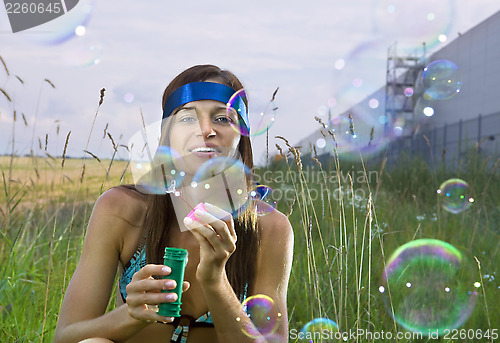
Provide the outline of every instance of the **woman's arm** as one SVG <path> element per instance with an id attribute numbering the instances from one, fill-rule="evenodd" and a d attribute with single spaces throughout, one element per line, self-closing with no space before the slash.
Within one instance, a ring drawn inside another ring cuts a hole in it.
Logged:
<path id="1" fill-rule="evenodd" d="M 140 229 L 134 223 L 139 215 L 140 210 L 122 190 L 112 189 L 102 195 L 96 203 L 90 219 L 80 260 L 67 289 L 61 309 L 53 342 L 77 342 L 88 337 L 99 337 L 106 338 L 119 342 L 127 339 L 149 324 L 148 320 L 162 320 L 162 318 L 152 311 L 146 309 L 145 302 L 158 304 L 163 301 L 159 297 L 165 297 L 165 293 L 145 293 L 148 289 L 163 289 L 166 280 L 151 280 L 148 275 L 167 275 L 169 270 L 162 270 L 164 266 L 148 265 L 135 275 L 130 296 L 137 299 L 137 293 L 143 293 L 149 297 L 143 297 L 143 303 L 134 307 L 135 311 L 131 311 L 130 305 L 125 304 L 110 312 L 105 314 L 106 309 L 110 298 L 118 263 L 124 244 L 125 230 L 136 230 Z M 142 306 L 142 311 L 136 310 Z M 129 314 L 134 312 L 134 318 Z"/>
<path id="2" fill-rule="evenodd" d="M 201 285 L 215 326 L 219 342 L 255 342 L 255 336 L 259 336 L 257 329 L 244 311 L 229 282 L 225 270 L 225 263 L 235 249 L 236 236 L 231 218 L 224 221 L 217 220 L 209 215 L 197 215 L 201 223 L 210 225 L 214 230 L 192 223 L 187 225 L 200 243 L 200 264 L 197 270 L 197 278 Z M 293 232 L 287 217 L 276 210 L 258 220 L 261 231 L 261 243 L 258 255 L 255 285 L 252 294 L 263 294 L 272 298 L 275 306 L 274 312 L 281 314 L 279 324 L 274 335 L 274 343 L 277 335 L 281 341 L 286 342 L 288 338 L 288 325 L 286 301 L 288 281 L 291 268 L 293 249 Z M 256 334 L 249 337 L 244 332 Z M 208 211 L 211 212 L 210 206 L 206 206 Z"/>

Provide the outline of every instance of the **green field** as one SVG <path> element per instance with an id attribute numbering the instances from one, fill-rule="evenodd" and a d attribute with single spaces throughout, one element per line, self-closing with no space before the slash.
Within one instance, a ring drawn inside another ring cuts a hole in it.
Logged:
<path id="1" fill-rule="evenodd" d="M 399 342 L 432 342 L 493 341 L 487 338 L 473 339 L 456 336 L 471 329 L 481 333 L 500 328 L 500 284 L 496 278 L 500 259 L 500 177 L 497 168 L 500 164 L 472 151 L 460 167 L 453 170 L 439 168 L 432 170 L 420 160 L 402 157 L 398 167 L 389 169 L 375 162 L 344 163 L 341 158 L 322 165 L 307 156 L 300 157 L 292 148 L 291 158 L 272 163 L 266 168 L 255 170 L 261 182 L 271 187 L 279 209 L 289 215 L 295 234 L 294 258 L 288 294 L 289 328 L 298 331 L 313 318 L 328 318 L 336 322 L 341 332 L 346 333 L 361 330 L 372 333 L 409 333 L 391 315 L 391 300 L 402 298 L 394 285 L 392 298 L 380 292 L 384 267 L 392 253 L 401 245 L 417 239 L 432 238 L 449 243 L 462 253 L 464 267 L 456 277 L 462 287 L 477 292 L 475 304 L 469 308 L 472 312 L 455 336 L 415 339 L 401 338 Z M 0 196 L 0 260 L 2 268 L 0 279 L 0 342 L 51 342 L 64 292 L 78 260 L 93 203 L 103 191 L 113 186 L 132 181 L 125 161 L 113 161 L 92 159 L 67 159 L 62 168 L 61 159 L 0 156 L 0 166 L 3 189 Z M 475 200 L 471 207 L 462 213 L 454 214 L 443 211 L 436 193 L 441 182 L 453 177 L 460 177 L 469 183 Z M 458 302 L 443 302 L 427 309 L 437 317 L 444 311 L 467 312 Z M 419 273 L 432 291 L 433 281 L 443 271 L 428 263 Z M 359 336 L 356 340 L 349 337 L 347 341 L 369 342 L 396 341 L 379 337 Z"/>

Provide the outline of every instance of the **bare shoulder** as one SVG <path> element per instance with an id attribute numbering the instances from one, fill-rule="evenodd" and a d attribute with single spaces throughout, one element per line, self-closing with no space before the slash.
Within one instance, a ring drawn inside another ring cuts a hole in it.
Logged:
<path id="1" fill-rule="evenodd" d="M 287 216 L 277 210 L 273 210 L 273 211 L 263 216 L 260 216 L 257 221 L 261 236 L 261 244 L 270 244 L 289 243 L 290 239 L 293 243 L 293 229 Z"/>
<path id="2" fill-rule="evenodd" d="M 146 201 L 137 196 L 132 195 L 130 190 L 126 190 L 119 187 L 112 188 L 102 194 L 97 201 L 94 207 L 93 215 L 107 215 L 117 217 L 123 220 L 133 226 L 141 226 L 143 222 L 146 208 Z"/>
<path id="3" fill-rule="evenodd" d="M 254 289 L 254 293 L 267 294 L 277 301 L 281 302 L 284 312 L 286 308 L 286 293 L 293 257 L 294 236 L 292 227 L 287 216 L 277 210 L 271 212 L 258 218 L 258 227 L 260 234 L 260 239 L 259 250 L 257 256 L 257 262 L 256 277 Z"/>

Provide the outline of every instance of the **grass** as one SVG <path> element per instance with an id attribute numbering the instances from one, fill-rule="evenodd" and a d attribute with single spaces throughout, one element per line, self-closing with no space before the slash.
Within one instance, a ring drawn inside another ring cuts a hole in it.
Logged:
<path id="1" fill-rule="evenodd" d="M 294 259 L 289 288 L 289 328 L 299 330 L 314 318 L 328 318 L 335 321 L 344 333 L 361 329 L 372 332 L 405 330 L 394 322 L 379 290 L 384 267 L 390 254 L 403 244 L 419 238 L 434 238 L 450 243 L 463 253 L 469 267 L 469 274 L 463 276 L 464 285 L 482 282 L 474 311 L 462 328 L 487 331 L 500 321 L 497 309 L 499 305 L 498 282 L 494 279 L 498 266 L 494 263 L 499 260 L 498 225 L 500 214 L 498 209 L 500 182 L 497 172 L 479 161 L 469 160 L 470 165 L 459 172 L 441 169 L 431 170 L 417 160 L 408 160 L 400 167 L 389 171 L 379 166 L 347 165 L 343 167 L 337 158 L 329 165 L 321 165 L 309 157 L 301 157 L 295 152 L 297 159 L 282 160 L 256 172 L 274 190 L 273 196 L 280 195 L 279 190 L 288 190 L 289 199 L 284 197 L 278 202 L 278 208 L 289 216 L 295 232 Z M 108 174 L 109 161 L 67 159 L 61 168 L 61 159 L 4 156 L 0 158 L 0 169 L 4 178 L 4 191 L 0 198 L 2 206 L 0 260 L 2 266 L 0 284 L 0 309 L 3 319 L 0 328 L 0 342 L 51 341 L 64 291 L 77 263 L 84 238 L 85 229 L 93 203 L 102 192 L 114 185 L 130 182 L 127 162 L 115 160 Z M 442 180 L 458 176 L 468 180 L 474 192 L 476 201 L 471 208 L 459 215 L 442 211 L 435 192 Z M 360 176 L 368 176 L 370 170 L 378 172 L 369 182 Z M 287 172 L 295 177 L 287 180 L 280 177 Z M 6 179 L 9 169 L 13 170 L 10 179 Z M 81 180 L 83 164 L 86 172 Z"/>
<path id="2" fill-rule="evenodd" d="M 342 332 L 346 334 L 360 330 L 372 333 L 391 332 L 394 338 L 384 340 L 393 343 L 397 331 L 406 332 L 403 326 L 393 320 L 387 294 L 380 294 L 379 287 L 385 283 L 382 278 L 384 267 L 390 256 L 401 245 L 417 239 L 431 238 L 450 243 L 462 253 L 464 262 L 454 279 L 459 281 L 456 286 L 478 293 L 476 305 L 469 319 L 460 329 L 465 330 L 492 330 L 500 320 L 500 315 L 493 309 L 498 306 L 499 283 L 494 278 L 498 269 L 499 249 L 498 239 L 500 234 L 499 224 L 500 214 L 498 209 L 500 180 L 498 172 L 499 161 L 493 167 L 472 149 L 458 170 L 432 169 L 421 160 L 402 156 L 398 166 L 386 171 L 379 163 L 368 166 L 362 163 L 342 165 L 341 159 L 331 158 L 329 165 L 323 166 L 310 156 L 302 157 L 297 164 L 299 153 L 289 146 L 289 154 L 295 158 L 271 166 L 261 173 L 263 180 L 266 171 L 268 184 L 279 195 L 282 188 L 293 187 L 294 200 L 279 203 L 279 208 L 286 213 L 293 202 L 293 211 L 289 218 L 295 229 L 295 254 L 289 290 L 290 308 L 290 327 L 299 329 L 314 318 L 328 318 L 335 321 Z M 472 207 L 462 213 L 452 214 L 443 210 L 436 193 L 440 183 L 452 177 L 460 177 L 468 181 L 476 200 Z M 423 270 L 417 270 L 415 277 L 423 279 L 420 288 L 433 290 L 431 281 L 445 272 L 437 260 Z M 436 305 L 431 309 L 437 317 L 442 310 L 458 315 L 472 308 L 457 300 L 454 302 Z M 298 176 L 292 185 L 273 181 L 272 174 L 280 181 L 286 172 Z M 404 299 L 404 294 L 395 282 L 391 300 Z M 400 342 L 436 340 L 425 338 L 399 339 Z M 369 336 L 359 336 L 358 342 L 371 341 Z M 318 177 L 322 171 L 337 178 Z M 374 170 L 376 178 L 368 178 Z M 394 310 L 401 314 L 410 310 Z M 472 285 L 479 281 L 479 289 Z M 440 341 L 451 341 L 442 336 Z M 384 341 L 381 337 L 372 341 Z"/>
<path id="3" fill-rule="evenodd" d="M 0 197 L 1 210 L 2 214 L 1 221 L 0 261 L 2 266 L 0 282 L 0 310 L 2 318 L 0 333 L 0 342 L 11 342 L 52 341 L 58 313 L 65 289 L 77 264 L 82 246 L 86 227 L 94 202 L 103 191 L 121 182 L 129 182 L 127 174 L 122 180 L 122 176 L 129 164 L 125 161 L 114 161 L 108 175 L 107 169 L 111 161 L 105 159 L 98 162 L 94 160 L 66 159 L 64 167 L 61 167 L 62 158 L 56 159 L 29 157 L 10 157 L 2 156 L 0 160 L 0 169 L 3 175 L 4 189 Z M 11 164 L 13 172 L 10 179 L 5 179 Z M 38 173 L 33 169 L 38 165 Z M 81 176 L 85 168 L 83 180 Z"/>

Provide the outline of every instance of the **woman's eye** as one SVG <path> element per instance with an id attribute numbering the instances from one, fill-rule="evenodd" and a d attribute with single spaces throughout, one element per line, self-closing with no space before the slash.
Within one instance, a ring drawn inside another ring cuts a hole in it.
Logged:
<path id="1" fill-rule="evenodd" d="M 230 123 L 234 123 L 234 121 L 231 117 L 224 115 L 225 116 L 220 116 L 215 118 L 215 121 L 221 123 L 227 124 Z"/>
<path id="2" fill-rule="evenodd" d="M 177 121 L 180 122 L 190 122 L 194 120 L 197 120 L 197 116 L 195 111 L 193 109 L 189 108 L 181 108 L 176 114 Z"/>
<path id="3" fill-rule="evenodd" d="M 190 122 L 196 121 L 196 118 L 192 116 L 182 116 L 179 120 L 179 122 L 185 122 L 183 123 Z"/>
<path id="4" fill-rule="evenodd" d="M 229 118 L 225 117 L 226 116 L 223 116 L 215 118 L 216 121 L 220 122 L 227 123 L 229 122 Z"/>

